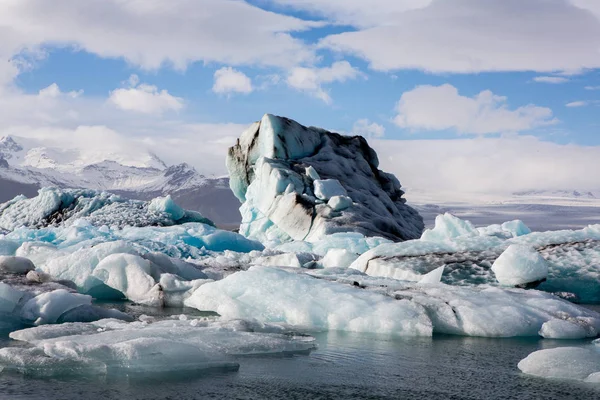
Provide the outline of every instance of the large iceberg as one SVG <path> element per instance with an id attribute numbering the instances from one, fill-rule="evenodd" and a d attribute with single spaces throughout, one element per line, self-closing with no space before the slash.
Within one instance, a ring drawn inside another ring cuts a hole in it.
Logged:
<path id="1" fill-rule="evenodd" d="M 356 232 L 369 236 L 376 236 L 398 241 L 419 238 L 424 228 L 423 221 L 417 211 L 407 205 L 399 181 L 392 175 L 378 169 L 378 159 L 374 150 L 369 147 L 365 139 L 359 136 L 345 136 L 314 127 L 305 127 L 292 120 L 267 114 L 242 134 L 236 145 L 230 148 L 227 159 L 231 189 L 241 202 L 242 223 L 239 231 L 245 236 L 263 241 L 283 242 L 293 240 L 318 241 L 331 234 L 338 232 Z"/>

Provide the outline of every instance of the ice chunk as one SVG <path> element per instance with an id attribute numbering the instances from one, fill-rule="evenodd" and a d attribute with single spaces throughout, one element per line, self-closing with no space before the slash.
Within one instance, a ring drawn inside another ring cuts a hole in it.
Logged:
<path id="1" fill-rule="evenodd" d="M 345 249 L 330 249 L 325 256 L 321 261 L 321 263 L 324 268 L 343 267 L 348 267 L 357 259 L 359 255 Z"/>
<path id="2" fill-rule="evenodd" d="M 330 198 L 327 205 L 335 211 L 342 211 L 350 207 L 353 203 L 351 198 L 347 196 L 343 195 L 338 195 L 340 196 L 334 196 Z"/>
<path id="3" fill-rule="evenodd" d="M 548 266 L 544 258 L 535 250 L 529 247 L 520 245 L 510 245 L 493 264 L 492 269 L 498 281 L 503 285 L 512 286 L 524 285 L 545 280 L 548 275 Z"/>
<path id="4" fill-rule="evenodd" d="M 588 337 L 595 337 L 599 332 L 586 330 L 585 327 L 577 323 L 578 320 L 570 321 L 559 319 L 553 319 L 544 323 L 539 333 L 543 338 L 558 339 L 580 339 Z"/>
<path id="5" fill-rule="evenodd" d="M 129 299 L 135 302 L 145 304 L 159 306 L 161 305 L 161 291 L 155 280 L 152 276 L 152 269 L 151 262 L 139 256 L 130 254 L 111 254 L 102 260 L 94 270 L 93 275 L 108 286 L 122 293 Z"/>
<path id="6" fill-rule="evenodd" d="M 442 266 L 428 273 L 422 277 L 419 281 L 419 283 L 424 284 L 436 284 L 441 282 L 441 280 L 444 270 L 444 266 Z"/>
<path id="7" fill-rule="evenodd" d="M 564 347 L 540 350 L 532 353 L 518 363 L 518 368 L 523 372 L 527 374 L 547 378 L 553 378 L 577 380 L 585 380 L 590 376 L 590 382 L 594 380 L 596 375 L 600 372 L 600 352 L 593 346 L 584 348 L 580 347 Z"/>
<path id="8" fill-rule="evenodd" d="M 168 215 L 175 221 L 182 219 L 185 215 L 185 210 L 176 204 L 173 200 L 169 194 L 165 197 L 159 197 L 154 199 L 149 203 L 148 207 L 149 211 L 157 213 L 164 213 Z"/>
<path id="9" fill-rule="evenodd" d="M 30 271 L 35 269 L 35 265 L 28 259 L 23 257 L 9 256 L 0 256 L 0 273 L 21 274 L 26 274 Z"/>
<path id="10" fill-rule="evenodd" d="M 314 181 L 319 180 L 321 179 L 317 171 L 312 166 L 308 166 L 305 170 L 305 174 Z"/>
<path id="11" fill-rule="evenodd" d="M 220 281 L 203 285 L 186 300 L 185 305 L 199 309 L 214 311 L 228 318 L 255 318 L 261 321 L 273 323 L 284 323 L 309 329 L 326 330 L 340 330 L 360 332 L 372 332 L 395 335 L 416 336 L 429 336 L 433 333 L 431 323 L 423 308 L 408 301 L 399 301 L 374 293 L 314 278 L 306 275 L 289 272 L 276 268 L 252 267 L 248 271 L 235 273 Z"/>
<path id="12" fill-rule="evenodd" d="M 315 180 L 313 183 L 315 196 L 319 199 L 327 201 L 328 200 L 335 196 L 347 196 L 347 192 L 346 190 L 337 179 L 328 179 L 324 180 Z"/>
<path id="13" fill-rule="evenodd" d="M 317 242 L 327 235 L 338 232 L 359 232 L 367 236 L 380 236 L 396 241 L 400 241 L 419 237 L 424 227 L 422 219 L 415 210 L 406 205 L 399 181 L 393 176 L 378 170 L 378 157 L 361 136 L 347 137 L 316 128 L 308 128 L 288 119 L 267 114 L 257 123 L 244 132 L 235 146 L 229 149 L 227 164 L 230 175 L 230 187 L 243 204 L 240 209 L 242 216 L 240 231 L 243 235 L 263 241 L 279 241 L 302 240 Z M 333 196 L 346 194 L 353 202 L 341 214 L 316 199 L 328 200 Z"/>
<path id="14" fill-rule="evenodd" d="M 437 216 L 435 220 L 435 227 L 432 229 L 428 229 L 423 232 L 421 239 L 425 241 L 443 241 L 463 236 L 478 236 L 479 233 L 475 227 L 469 221 L 460 219 L 449 213 L 445 213 L 445 214 Z"/>
<path id="15" fill-rule="evenodd" d="M 522 220 L 514 220 L 512 221 L 504 222 L 501 226 L 504 231 L 511 233 L 513 237 L 518 237 L 532 233 L 528 226 L 524 224 Z"/>
<path id="16" fill-rule="evenodd" d="M 21 311 L 21 317 L 25 320 L 37 325 L 56 323 L 63 314 L 73 309 L 83 305 L 91 305 L 92 297 L 90 296 L 69 292 L 63 289 L 59 289 L 51 292 L 41 294 L 28 301 L 23 307 Z"/>

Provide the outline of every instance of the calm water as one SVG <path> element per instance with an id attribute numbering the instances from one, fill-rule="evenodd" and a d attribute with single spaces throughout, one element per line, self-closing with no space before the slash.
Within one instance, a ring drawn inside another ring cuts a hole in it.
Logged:
<path id="1" fill-rule="evenodd" d="M 600 399 L 600 386 L 575 382 L 550 380 L 528 377 L 518 371 L 516 364 L 529 353 L 542 348 L 589 343 L 589 341 L 553 341 L 533 339 L 492 339 L 443 336 L 425 339 L 394 339 L 373 335 L 337 333 L 316 334 L 320 348 L 309 355 L 297 355 L 289 357 L 246 357 L 238 359 L 241 366 L 238 372 L 214 372 L 196 376 L 161 376 L 133 377 L 121 376 L 49 379 L 25 377 L 19 374 L 0 373 L 0 399 L 193 399 L 216 398 L 251 399 L 274 398 L 297 399 L 372 399 L 385 398 L 418 399 L 434 398 L 447 399 Z"/>

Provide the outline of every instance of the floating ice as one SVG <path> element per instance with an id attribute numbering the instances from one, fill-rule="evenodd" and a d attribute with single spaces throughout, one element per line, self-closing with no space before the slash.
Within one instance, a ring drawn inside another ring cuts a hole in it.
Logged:
<path id="1" fill-rule="evenodd" d="M 510 245 L 494 262 L 492 269 L 499 283 L 509 286 L 516 286 L 525 285 L 546 280 L 548 273 L 548 266 L 544 258 L 535 250 L 529 247 L 521 245 Z"/>
<path id="2" fill-rule="evenodd" d="M 523 372 L 527 374 L 545 378 L 551 378 L 577 380 L 584 380 L 588 382 L 598 382 L 598 376 L 600 373 L 600 349 L 596 346 L 592 345 L 587 347 L 564 347 L 540 350 L 532 353 L 518 363 L 518 368 Z"/>
<path id="3" fill-rule="evenodd" d="M 553 319 L 543 324 L 539 333 L 543 338 L 558 339 L 582 339 L 588 337 L 595 337 L 599 332 L 587 330 L 585 326 L 580 325 L 577 320 L 571 321 L 559 319 Z"/>
<path id="4" fill-rule="evenodd" d="M 328 206 L 335 211 L 342 211 L 350 207 L 353 203 L 351 198 L 347 196 L 343 195 L 338 195 L 330 198 L 328 202 Z"/>
<path id="5" fill-rule="evenodd" d="M 432 332 L 431 322 L 422 308 L 408 301 L 398 301 L 382 295 L 319 279 L 274 268 L 252 267 L 248 271 L 235 273 L 222 280 L 201 286 L 184 304 L 202 310 L 212 310 L 228 318 L 255 318 L 263 322 L 288 324 L 309 329 L 324 330 L 342 330 L 360 332 L 374 332 L 394 335 L 417 336 L 430 336 Z"/>
<path id="6" fill-rule="evenodd" d="M 418 238 L 424 227 L 422 219 L 415 210 L 405 204 L 400 184 L 396 178 L 379 170 L 377 156 L 361 136 L 347 137 L 316 128 L 307 128 L 291 120 L 267 114 L 243 133 L 235 146 L 229 149 L 227 164 L 230 175 L 230 185 L 234 193 L 243 204 L 241 208 L 242 220 L 240 231 L 244 236 L 267 242 L 284 242 L 292 240 L 302 240 L 316 242 L 335 232 L 359 232 L 367 236 L 380 236 L 396 241 Z M 330 206 L 321 202 L 335 196 L 345 196 L 346 192 L 352 203 L 345 209 L 339 199 Z"/>
<path id="7" fill-rule="evenodd" d="M 536 336 L 546 322 L 555 319 L 568 319 L 581 325 L 591 337 L 600 331 L 600 315 L 543 292 L 513 289 L 462 287 L 439 284 L 412 284 L 391 279 L 373 278 L 348 269 L 334 269 L 308 276 L 300 270 L 290 271 L 264 267 L 252 267 L 248 271 L 235 273 L 220 281 L 205 284 L 195 291 L 185 302 L 187 306 L 216 312 L 229 318 L 255 318 L 259 321 L 281 323 L 317 330 L 342 330 L 400 335 L 429 335 L 433 332 L 461 335 L 499 337 L 524 336 Z"/>
<path id="8" fill-rule="evenodd" d="M 8 347 L 0 350 L 0 365 L 7 369 L 29 374 L 48 376 L 67 374 L 128 373 L 160 373 L 180 371 L 198 372 L 213 368 L 236 370 L 239 366 L 235 357 L 240 355 L 308 352 L 315 347 L 313 337 L 287 335 L 280 327 L 245 323 L 241 321 L 231 321 L 181 320 L 177 319 L 154 322 L 123 323 L 112 320 L 104 320 L 93 323 L 63 324 L 58 326 L 32 328 L 11 333 L 11 338 L 28 342 L 35 347 L 30 348 Z"/>

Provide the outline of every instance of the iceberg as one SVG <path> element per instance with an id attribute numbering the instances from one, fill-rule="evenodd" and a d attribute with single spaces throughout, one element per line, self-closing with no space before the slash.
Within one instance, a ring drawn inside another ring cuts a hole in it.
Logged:
<path id="1" fill-rule="evenodd" d="M 383 278 L 375 278 L 347 269 L 328 269 L 310 274 L 299 269 L 285 269 L 253 266 L 249 270 L 235 273 L 219 281 L 207 283 L 201 286 L 185 301 L 185 305 L 205 311 L 213 311 L 227 318 L 255 319 L 267 323 L 280 323 L 310 330 L 338 330 L 376 333 L 403 336 L 430 336 L 434 333 L 474 336 L 495 337 L 537 336 L 546 322 L 558 319 L 566 319 L 581 326 L 591 338 L 600 332 L 600 314 L 580 307 L 547 293 L 532 290 L 450 286 L 438 282 L 440 269 L 419 284 Z"/>
<path id="2" fill-rule="evenodd" d="M 292 120 L 267 114 L 243 133 L 235 146 L 230 148 L 227 159 L 231 189 L 241 202 L 242 223 L 239 230 L 244 236 L 265 242 L 281 243 L 296 240 L 317 242 L 334 233 L 345 232 L 357 232 L 367 236 L 375 236 L 397 241 L 419 238 L 425 226 L 417 211 L 407 205 L 399 182 L 394 176 L 378 170 L 378 156 L 361 136 L 348 137 L 313 127 L 305 127 Z"/>

